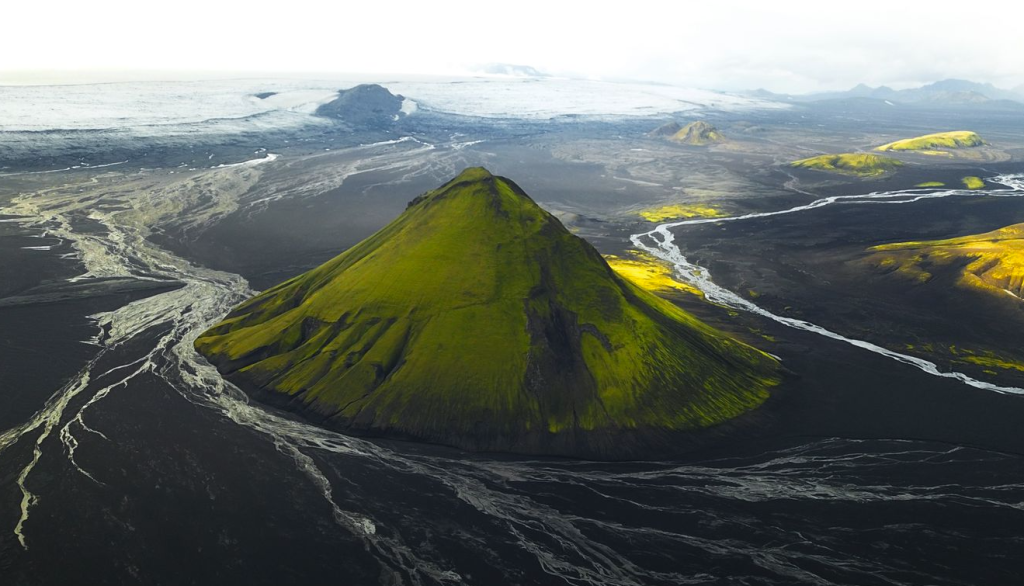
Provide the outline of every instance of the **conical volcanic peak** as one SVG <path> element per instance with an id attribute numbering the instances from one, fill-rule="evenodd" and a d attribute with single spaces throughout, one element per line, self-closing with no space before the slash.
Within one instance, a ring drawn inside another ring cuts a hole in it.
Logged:
<path id="1" fill-rule="evenodd" d="M 564 228 L 511 181 L 474 167 L 435 190 L 415 198 L 404 213 L 377 233 L 323 265 L 252 298 L 199 338 L 195 346 L 240 386 L 342 431 L 419 439 L 476 449 L 614 457 L 634 457 L 637 446 L 665 440 L 665 432 L 691 430 L 720 423 L 761 404 L 776 381 L 776 362 L 763 353 L 714 331 L 677 307 L 618 278 L 593 247 Z"/>
<path id="2" fill-rule="evenodd" d="M 483 167 L 471 167 L 464 170 L 454 178 L 437 189 L 415 198 L 408 203 L 407 210 L 422 203 L 429 202 L 454 195 L 496 197 L 495 185 L 498 180 L 512 191 L 514 195 L 529 199 L 528 195 L 510 180 L 496 177 Z"/>

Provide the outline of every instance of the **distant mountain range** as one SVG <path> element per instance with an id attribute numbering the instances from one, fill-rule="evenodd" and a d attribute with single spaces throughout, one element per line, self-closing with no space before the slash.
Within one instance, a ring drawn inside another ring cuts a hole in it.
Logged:
<path id="1" fill-rule="evenodd" d="M 925 105 L 965 105 L 1004 101 L 1024 103 L 1024 86 L 1009 90 L 998 88 L 989 83 L 981 83 L 956 79 L 947 79 L 916 88 L 896 90 L 887 86 L 871 87 L 861 83 L 848 91 L 818 93 L 801 95 L 779 94 L 762 89 L 746 92 L 749 96 L 779 101 L 798 102 L 811 102 L 828 100 L 872 99 L 899 103 Z"/>
<path id="2" fill-rule="evenodd" d="M 474 72 L 490 75 L 497 75 L 515 77 L 548 77 L 548 75 L 531 66 L 502 63 L 491 63 L 478 66 L 474 68 Z"/>

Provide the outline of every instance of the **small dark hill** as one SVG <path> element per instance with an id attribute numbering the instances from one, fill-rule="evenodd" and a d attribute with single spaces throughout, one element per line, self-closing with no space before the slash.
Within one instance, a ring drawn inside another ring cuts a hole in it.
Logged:
<path id="1" fill-rule="evenodd" d="M 337 98 L 316 108 L 316 115 L 339 120 L 355 129 L 372 130 L 389 128 L 406 115 L 402 110 L 403 97 L 392 93 L 382 86 L 375 84 L 362 84 L 347 90 L 339 90 Z"/>

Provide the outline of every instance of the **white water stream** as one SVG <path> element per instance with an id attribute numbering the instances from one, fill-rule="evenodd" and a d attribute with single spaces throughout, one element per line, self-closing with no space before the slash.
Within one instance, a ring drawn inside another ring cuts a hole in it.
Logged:
<path id="1" fill-rule="evenodd" d="M 72 243 L 85 270 L 75 281 L 127 278 L 177 283 L 181 286 L 93 316 L 97 328 L 95 356 L 24 423 L 0 433 L 0 457 L 13 457 L 11 447 L 30 441 L 31 455 L 18 463 L 17 485 L 21 492 L 20 517 L 13 531 L 23 549 L 31 547 L 32 511 L 45 496 L 32 492 L 32 473 L 44 458 L 61 458 L 91 482 L 115 491 L 109 480 L 79 466 L 76 452 L 102 449 L 105 442 L 119 440 L 89 424 L 89 410 L 102 408 L 104 398 L 144 374 L 156 376 L 189 401 L 253 432 L 274 446 L 331 506 L 336 523 L 364 542 L 366 549 L 397 582 L 416 584 L 462 583 L 466 578 L 435 561 L 366 509 L 335 500 L 336 488 L 322 467 L 326 458 L 356 458 L 400 478 L 407 474 L 435 483 L 451 500 L 462 503 L 502 528 L 500 538 L 532 557 L 547 576 L 572 584 L 632 586 L 655 583 L 704 583 L 703 577 L 645 567 L 597 535 L 624 535 L 631 539 L 655 539 L 708 556 L 738 555 L 769 574 L 806 582 L 831 584 L 803 568 L 807 554 L 783 545 L 764 547 L 755 540 L 721 539 L 573 515 L 513 486 L 521 482 L 583 487 L 618 507 L 652 510 L 652 506 L 639 502 L 633 491 L 668 490 L 661 500 L 671 504 L 674 494 L 747 502 L 784 498 L 869 502 L 895 498 L 933 500 L 946 493 L 927 488 L 898 490 L 890 485 L 855 485 L 816 464 L 808 471 L 805 466 L 819 457 L 842 470 L 848 463 L 823 454 L 836 448 L 827 442 L 764 455 L 764 464 L 739 464 L 734 468 L 662 465 L 651 471 L 591 472 L 585 465 L 467 460 L 403 453 L 280 416 L 252 402 L 192 349 L 195 338 L 253 292 L 241 276 L 195 265 L 147 240 L 153 228 L 171 224 L 199 229 L 234 211 L 282 196 L 286 187 L 268 179 L 274 190 L 258 190 L 268 170 L 291 162 L 262 159 L 241 165 L 202 170 L 182 176 L 110 173 L 26 193 L 0 212 L 15 215 L 23 225 Z M 673 228 L 708 221 L 738 221 L 841 203 L 901 203 L 968 193 L 957 191 L 878 194 L 824 199 L 791 211 L 669 224 L 633 238 L 636 245 L 675 263 L 681 277 L 702 289 L 710 300 L 861 347 L 929 372 L 997 392 L 1024 392 L 977 381 L 961 374 L 940 372 L 932 363 L 841 336 L 810 323 L 774 315 L 714 283 L 706 270 L 688 262 L 674 243 Z M 873 576 L 888 570 L 875 560 L 847 555 L 821 538 L 813 560 L 859 575 Z M 693 512 L 708 517 L 702 523 L 749 527 L 752 521 L 729 505 L 720 511 Z M 417 173 L 423 162 L 389 160 L 383 168 Z M 84 233 L 73 227 L 80 216 L 103 225 L 105 233 Z M 985 195 L 1024 195 L 1019 178 L 998 178 L 1010 189 Z M 982 498 L 989 506 L 1015 508 L 996 493 Z M 785 543 L 791 536 L 766 526 L 772 543 Z M 344 176 L 321 178 L 320 188 L 344 181 Z M 113 356 L 122 361 L 111 369 L 98 366 Z M 446 170 L 453 161 L 439 158 L 430 164 Z M 887 467 L 896 455 L 872 464 Z M 670 483 L 684 481 L 685 490 Z"/>
<path id="2" fill-rule="evenodd" d="M 1004 185 L 1006 189 L 982 191 L 958 190 L 909 190 L 822 198 L 807 204 L 784 210 L 721 218 L 701 218 L 662 224 L 650 232 L 633 235 L 630 240 L 637 247 L 672 264 L 677 277 L 701 290 L 709 301 L 734 309 L 753 313 L 789 327 L 810 332 L 852 345 L 914 367 L 934 376 L 954 379 L 973 387 L 999 393 L 1024 394 L 1024 388 L 1002 386 L 973 378 L 960 372 L 940 370 L 937 365 L 927 360 L 893 351 L 870 342 L 848 337 L 807 321 L 777 315 L 714 282 L 708 269 L 689 261 L 676 243 L 677 228 L 693 225 L 724 222 L 735 222 L 802 212 L 832 205 L 893 205 L 908 204 L 924 200 L 955 196 L 1024 197 L 1024 175 L 1002 175 L 989 180 Z"/>

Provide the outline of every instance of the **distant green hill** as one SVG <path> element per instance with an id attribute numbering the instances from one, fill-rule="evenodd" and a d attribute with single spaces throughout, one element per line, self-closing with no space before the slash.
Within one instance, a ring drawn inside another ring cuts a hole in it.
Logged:
<path id="1" fill-rule="evenodd" d="M 1024 224 L 1015 224 L 986 233 L 970 235 L 941 240 L 893 243 L 876 246 L 869 249 L 873 254 L 866 261 L 882 270 L 922 283 L 930 281 L 935 273 L 947 268 L 954 268 L 958 276 L 954 282 L 957 287 L 982 292 L 998 299 L 1014 300 L 1015 311 L 1024 296 Z"/>
<path id="2" fill-rule="evenodd" d="M 827 154 L 800 160 L 790 163 L 794 167 L 811 169 L 860 176 L 877 176 L 894 170 L 904 164 L 896 159 L 877 155 L 862 153 L 844 153 L 842 154 Z"/>
<path id="3" fill-rule="evenodd" d="M 953 131 L 930 134 L 908 139 L 899 140 L 875 148 L 879 151 L 933 151 L 937 149 L 955 149 L 975 147 L 986 144 L 984 140 L 976 133 L 969 131 Z"/>
<path id="4" fill-rule="evenodd" d="M 725 138 L 717 128 L 707 122 L 701 121 L 696 121 L 685 125 L 669 138 L 671 141 L 694 146 L 703 146 L 721 141 Z"/>
<path id="5" fill-rule="evenodd" d="M 673 449 L 667 432 L 699 429 L 721 423 L 761 404 L 777 380 L 777 362 L 768 355 L 718 332 L 672 304 L 618 276 L 589 244 L 569 232 L 511 181 L 474 167 L 437 189 L 414 199 L 403 214 L 377 233 L 323 265 L 248 300 L 198 339 L 195 347 L 242 388 L 340 431 L 418 439 L 475 449 L 635 458 L 651 447 Z"/>

